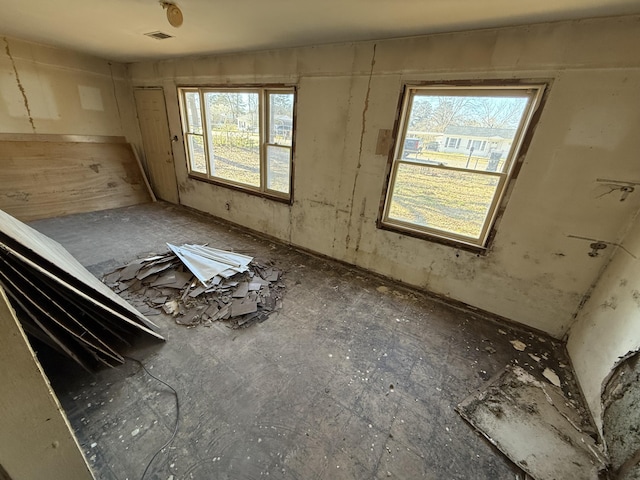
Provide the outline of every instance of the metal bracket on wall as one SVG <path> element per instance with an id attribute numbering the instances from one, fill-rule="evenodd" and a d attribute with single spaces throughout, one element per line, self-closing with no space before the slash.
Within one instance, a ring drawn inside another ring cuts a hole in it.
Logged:
<path id="1" fill-rule="evenodd" d="M 592 238 L 585 237 L 573 235 L 567 235 L 568 238 L 573 238 L 593 242 L 588 245 L 592 249 L 587 253 L 591 257 L 595 257 L 599 256 L 599 252 L 605 248 L 610 245 L 614 246 L 619 247 L 635 259 L 638 258 L 628 250 L 622 245 L 617 243 L 604 241 Z"/>
<path id="2" fill-rule="evenodd" d="M 598 198 L 609 194 L 615 191 L 620 191 L 621 195 L 620 202 L 625 201 L 629 194 L 635 191 L 635 186 L 640 185 L 640 182 L 615 180 L 598 178 L 596 181 L 597 182 L 605 184 L 610 188 L 610 190 L 598 196 Z"/>

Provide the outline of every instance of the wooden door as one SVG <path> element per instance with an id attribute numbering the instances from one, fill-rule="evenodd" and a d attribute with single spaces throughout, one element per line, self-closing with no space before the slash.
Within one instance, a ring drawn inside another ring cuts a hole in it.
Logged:
<path id="1" fill-rule="evenodd" d="M 163 88 L 153 88 L 151 89 L 135 89 L 134 94 L 146 161 L 152 188 L 156 196 L 161 199 L 178 205 L 179 199 L 171 138 L 169 130 Z"/>

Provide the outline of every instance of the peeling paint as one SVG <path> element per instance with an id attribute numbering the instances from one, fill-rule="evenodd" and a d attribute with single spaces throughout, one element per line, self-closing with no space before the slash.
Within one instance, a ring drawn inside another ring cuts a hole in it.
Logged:
<path id="1" fill-rule="evenodd" d="M 15 76 L 17 85 L 21 93 L 28 118 L 30 124 L 32 129 L 33 133 L 36 133 L 36 129 L 29 105 L 29 104 L 25 89 L 20 80 L 19 74 L 16 66 L 15 61 L 11 53 L 9 43 L 6 37 L 2 37 L 5 43 L 5 51 L 9 59 L 10 59 Z"/>

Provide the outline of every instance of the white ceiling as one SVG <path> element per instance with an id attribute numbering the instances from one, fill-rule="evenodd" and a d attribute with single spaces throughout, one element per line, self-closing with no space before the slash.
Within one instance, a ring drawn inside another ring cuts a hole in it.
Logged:
<path id="1" fill-rule="evenodd" d="M 184 25 L 179 28 L 171 27 L 166 20 L 165 11 L 157 0 L 0 0 L 0 34 L 78 50 L 109 59 L 127 62 L 189 55 L 234 52 L 350 41 L 377 39 L 550 21 L 640 13 L 640 0 L 322 0 L 174 0 L 184 13 Z M 176 37 L 161 41 L 142 35 L 154 31 L 162 31 Z"/>

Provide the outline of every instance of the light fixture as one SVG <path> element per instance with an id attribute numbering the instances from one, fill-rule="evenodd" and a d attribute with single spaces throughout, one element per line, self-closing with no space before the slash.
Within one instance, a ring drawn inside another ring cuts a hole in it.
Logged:
<path id="1" fill-rule="evenodd" d="M 179 7 L 172 3 L 164 1 L 159 2 L 165 10 L 166 8 L 166 13 L 167 19 L 171 26 L 176 27 L 176 28 L 181 26 L 183 22 L 183 15 Z"/>

